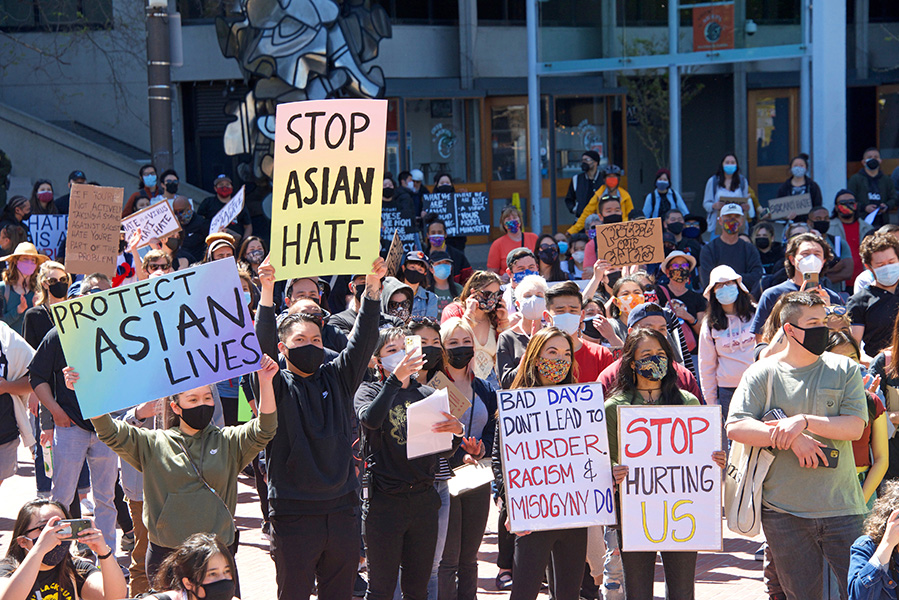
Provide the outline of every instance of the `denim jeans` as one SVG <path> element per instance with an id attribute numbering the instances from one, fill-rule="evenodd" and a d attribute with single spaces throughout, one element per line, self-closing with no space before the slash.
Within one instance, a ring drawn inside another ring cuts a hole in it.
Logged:
<path id="1" fill-rule="evenodd" d="M 763 508 L 762 523 L 782 587 L 788 599 L 821 598 L 823 587 L 822 560 L 826 560 L 837 579 L 841 600 L 847 600 L 848 594 L 849 548 L 861 534 L 864 515 L 854 515 L 824 518 L 804 518 Z"/>
<path id="2" fill-rule="evenodd" d="M 604 539 L 606 548 L 603 569 L 603 582 L 602 591 L 604 600 L 625 600 L 624 573 L 618 531 L 615 527 L 605 526 L 604 531 Z"/>
<path id="3" fill-rule="evenodd" d="M 99 441 L 96 434 L 74 425 L 68 427 L 55 427 L 53 444 L 54 452 L 53 459 L 52 498 L 66 505 L 70 503 L 75 494 L 81 469 L 86 459 L 90 469 L 90 480 L 95 506 L 95 524 L 102 531 L 105 540 L 110 548 L 116 548 L 116 519 L 117 513 L 114 503 L 115 486 L 118 476 L 118 457 L 109 447 Z"/>

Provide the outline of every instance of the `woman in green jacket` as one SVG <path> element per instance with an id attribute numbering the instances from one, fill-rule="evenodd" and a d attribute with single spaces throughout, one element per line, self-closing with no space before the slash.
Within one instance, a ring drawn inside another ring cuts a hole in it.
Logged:
<path id="1" fill-rule="evenodd" d="M 237 477 L 241 471 L 275 435 L 277 425 L 276 408 L 272 380 L 279 367 L 271 358 L 264 356 L 259 370 L 260 390 L 259 417 L 239 426 L 220 428 L 211 423 L 214 406 L 212 386 L 205 386 L 173 395 L 170 400 L 170 413 L 165 429 L 141 429 L 105 415 L 91 419 L 99 439 L 144 475 L 143 517 L 150 543 L 146 561 L 146 576 L 152 581 L 164 558 L 193 533 L 214 533 L 235 553 L 237 548 L 234 521 L 237 499 Z M 79 375 L 72 368 L 65 368 L 66 386 L 74 390 Z M 139 416 L 147 408 L 152 414 L 154 401 L 138 408 Z"/>

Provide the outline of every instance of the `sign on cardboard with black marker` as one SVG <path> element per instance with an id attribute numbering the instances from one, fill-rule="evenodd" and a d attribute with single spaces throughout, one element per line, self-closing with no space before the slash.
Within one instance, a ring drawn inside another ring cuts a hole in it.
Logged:
<path id="1" fill-rule="evenodd" d="M 490 229 L 489 200 L 487 194 L 483 192 L 452 192 L 450 193 L 437 193 L 425 195 L 424 200 L 429 213 L 438 215 L 446 225 L 446 235 L 450 237 L 474 235 L 488 235 Z"/>
<path id="2" fill-rule="evenodd" d="M 662 226 L 660 218 L 635 220 L 619 223 L 596 226 L 597 257 L 604 259 L 613 267 L 659 263 L 665 256 L 662 238 Z"/>

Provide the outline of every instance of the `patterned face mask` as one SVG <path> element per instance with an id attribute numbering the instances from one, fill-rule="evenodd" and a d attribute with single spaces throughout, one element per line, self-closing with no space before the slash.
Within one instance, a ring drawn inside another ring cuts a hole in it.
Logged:
<path id="1" fill-rule="evenodd" d="M 655 355 L 635 360 L 635 371 L 644 378 L 653 381 L 658 381 L 662 379 L 666 373 L 668 368 L 668 359 L 666 355 Z"/>
<path id="2" fill-rule="evenodd" d="M 403 322 L 407 322 L 411 316 L 412 303 L 408 299 L 401 302 L 389 302 L 388 307 L 388 314 L 402 320 Z"/>
<path id="3" fill-rule="evenodd" d="M 565 379 L 571 367 L 571 360 L 566 358 L 552 359 L 538 357 L 536 363 L 538 374 L 544 379 L 554 384 L 559 383 Z"/>

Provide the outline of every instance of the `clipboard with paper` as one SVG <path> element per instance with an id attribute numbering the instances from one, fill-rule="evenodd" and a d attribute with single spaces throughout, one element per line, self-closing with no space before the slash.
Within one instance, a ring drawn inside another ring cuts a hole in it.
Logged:
<path id="1" fill-rule="evenodd" d="M 407 428 L 407 458 L 412 459 L 448 451 L 452 449 L 453 437 L 453 432 L 435 432 L 431 430 L 433 426 L 446 420 L 444 413 L 449 413 L 449 403 L 447 390 L 439 390 L 429 396 L 410 405 L 406 410 Z"/>

